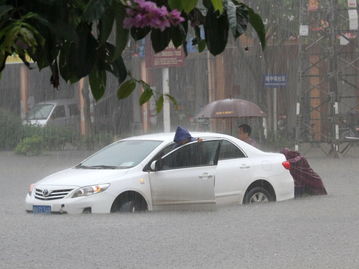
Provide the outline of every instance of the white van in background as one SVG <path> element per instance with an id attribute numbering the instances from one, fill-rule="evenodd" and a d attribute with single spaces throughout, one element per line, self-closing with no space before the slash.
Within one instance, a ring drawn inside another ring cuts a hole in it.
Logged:
<path id="1" fill-rule="evenodd" d="M 80 122 L 80 115 L 77 100 L 73 99 L 58 99 L 56 100 L 46 101 L 35 104 L 32 108 L 28 113 L 25 120 L 24 120 L 23 124 L 36 125 L 41 127 L 48 126 L 58 126 L 74 128 L 78 129 Z"/>

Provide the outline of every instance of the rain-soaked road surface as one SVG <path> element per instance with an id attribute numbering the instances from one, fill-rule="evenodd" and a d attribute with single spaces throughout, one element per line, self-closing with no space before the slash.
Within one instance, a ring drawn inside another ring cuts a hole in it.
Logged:
<path id="1" fill-rule="evenodd" d="M 24 198 L 29 184 L 50 173 L 75 164 L 84 157 L 85 153 L 65 153 L 36 157 L 21 157 L 9 152 L 0 152 L 0 268 L 245 268 L 359 268 L 359 157 L 352 156 L 341 159 L 329 159 L 320 154 L 309 158 L 310 164 L 322 177 L 330 195 L 323 197 L 312 197 L 258 206 L 232 206 L 222 207 L 215 210 L 170 212 L 157 212 L 128 215 L 52 215 L 48 216 L 27 214 L 24 210 Z"/>

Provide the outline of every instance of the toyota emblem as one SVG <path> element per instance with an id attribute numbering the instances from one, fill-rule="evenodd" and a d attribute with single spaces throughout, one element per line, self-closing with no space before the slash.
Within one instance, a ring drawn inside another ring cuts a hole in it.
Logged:
<path id="1" fill-rule="evenodd" d="M 46 189 L 44 189 L 43 192 L 43 196 L 45 197 L 49 196 L 50 192 Z"/>

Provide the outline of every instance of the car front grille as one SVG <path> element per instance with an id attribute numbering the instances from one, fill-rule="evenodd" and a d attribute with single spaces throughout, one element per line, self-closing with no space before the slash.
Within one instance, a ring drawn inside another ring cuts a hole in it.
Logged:
<path id="1" fill-rule="evenodd" d="M 40 189 L 36 188 L 35 191 L 35 198 L 41 200 L 55 200 L 62 199 L 70 193 L 73 189 L 58 189 L 54 190 L 44 189 Z"/>

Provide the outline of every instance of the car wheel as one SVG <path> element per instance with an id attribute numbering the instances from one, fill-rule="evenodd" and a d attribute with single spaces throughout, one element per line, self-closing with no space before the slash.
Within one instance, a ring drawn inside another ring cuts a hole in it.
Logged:
<path id="1" fill-rule="evenodd" d="M 129 191 L 124 193 L 123 193 L 118 196 L 113 203 L 111 207 L 111 213 L 122 212 L 131 212 L 131 213 L 140 211 L 144 211 L 148 210 L 148 207 L 146 202 L 144 198 L 139 194 L 134 192 Z"/>
<path id="2" fill-rule="evenodd" d="M 120 205 L 119 210 L 119 212 L 125 212 L 132 213 L 136 212 L 140 210 L 139 206 L 137 205 L 135 201 L 131 200 L 129 201 L 127 201 Z"/>
<path id="3" fill-rule="evenodd" d="M 246 194 L 243 201 L 244 204 L 262 203 L 266 203 L 274 200 L 273 196 L 269 191 L 262 187 L 255 187 L 251 189 L 246 193 Z"/>

